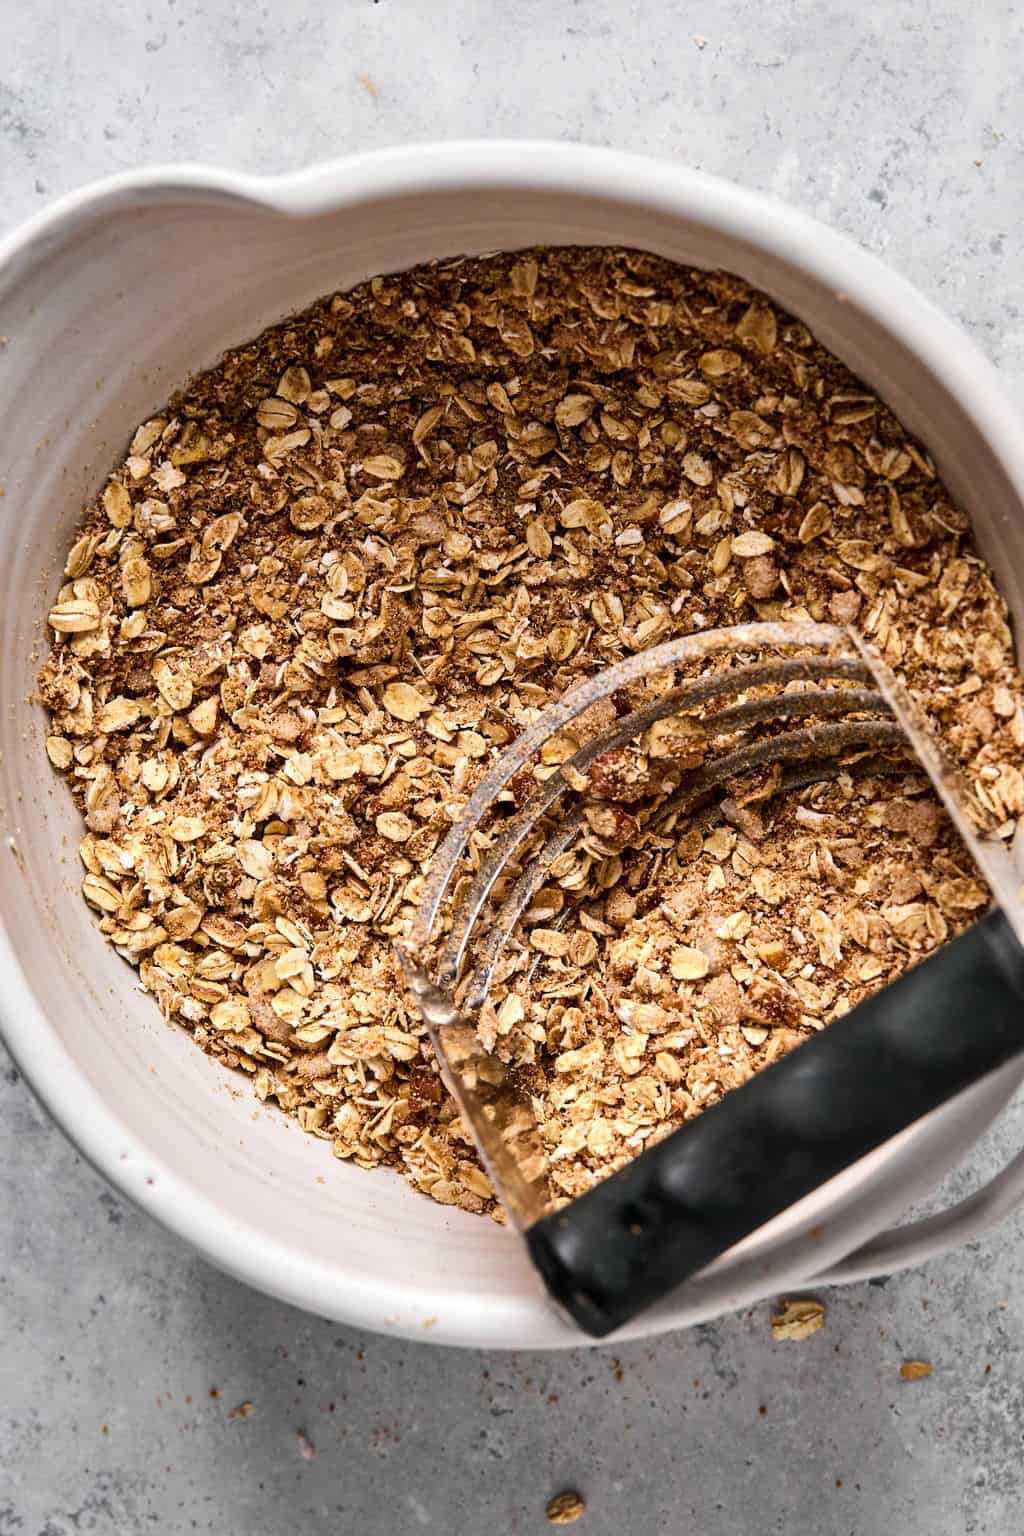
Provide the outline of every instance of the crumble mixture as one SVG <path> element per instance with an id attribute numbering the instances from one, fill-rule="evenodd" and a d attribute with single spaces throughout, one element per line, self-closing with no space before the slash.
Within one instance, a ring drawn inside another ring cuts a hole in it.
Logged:
<path id="1" fill-rule="evenodd" d="M 490 759 L 551 699 L 595 669 L 681 632 L 760 618 L 810 617 L 858 626 L 910 684 L 966 770 L 975 819 L 1007 837 L 1024 811 L 1024 716 L 1005 608 L 927 454 L 807 329 L 736 278 L 617 249 L 541 250 L 427 266 L 328 298 L 227 354 L 144 423 L 83 519 L 48 621 L 55 640 L 39 682 L 51 718 L 46 750 L 85 813 L 83 896 L 165 1014 L 346 1160 L 395 1166 L 436 1201 L 500 1215 L 401 983 L 390 941 L 406 932 L 432 852 Z M 521 942 L 535 964 L 529 988 L 502 980 L 481 1019 L 492 1046 L 532 1067 L 557 1190 L 570 1195 L 714 1101 L 969 923 L 987 898 L 921 775 L 840 777 L 777 799 L 732 793 L 739 816 L 681 828 L 673 849 L 631 859 L 614 833 L 629 794 L 600 760 L 591 786 L 608 801 L 535 901 Z"/>

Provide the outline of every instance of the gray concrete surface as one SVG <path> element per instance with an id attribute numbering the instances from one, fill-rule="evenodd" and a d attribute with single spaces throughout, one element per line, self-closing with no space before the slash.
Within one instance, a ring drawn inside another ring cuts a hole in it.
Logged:
<path id="1" fill-rule="evenodd" d="M 216 1532 L 220 1536 L 366 1532 L 370 1536 L 545 1531 L 544 1501 L 565 1485 L 587 1496 L 586 1536 L 675 1532 L 855 1536 L 1010 1536 L 1024 1525 L 1023 1234 L 1019 1219 L 927 1270 L 831 1294 L 827 1330 L 801 1345 L 772 1343 L 767 1308 L 651 1344 L 554 1356 L 464 1354 L 367 1336 L 297 1313 L 220 1276 L 104 1187 L 44 1117 L 12 1068 L 0 1083 L 0 1536 Z M 0 229 L 98 173 L 172 157 L 277 171 L 342 151 L 428 137 L 543 135 L 582 139 L 675 157 L 785 197 L 878 250 L 966 324 L 1024 400 L 1023 136 L 1017 103 L 1024 53 L 1024 10 L 1007 0 L 978 0 L 969 11 L 950 0 L 778 0 L 666 5 L 663 0 L 332 0 L 252 0 L 0 0 Z M 1024 1109 L 1015 1109 L 945 1193 L 970 1188 L 1024 1139 Z M 908 1386 L 897 1374 L 905 1355 L 933 1361 L 933 1378 Z"/>

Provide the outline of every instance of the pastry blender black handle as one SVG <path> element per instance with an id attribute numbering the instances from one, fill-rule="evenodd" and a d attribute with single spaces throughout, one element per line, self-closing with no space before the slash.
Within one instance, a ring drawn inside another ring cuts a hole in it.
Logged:
<path id="1" fill-rule="evenodd" d="M 551 1294 L 587 1333 L 600 1337 L 619 1327 L 743 1238 L 907 1126 L 1024 1049 L 1024 951 L 1002 912 L 994 909 L 976 925 L 790 1054 L 564 1208 L 537 1221 L 527 1232 L 528 1249 Z"/>

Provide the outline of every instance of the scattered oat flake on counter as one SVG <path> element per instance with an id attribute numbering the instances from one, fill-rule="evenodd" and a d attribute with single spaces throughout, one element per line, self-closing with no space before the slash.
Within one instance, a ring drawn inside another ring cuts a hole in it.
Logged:
<path id="1" fill-rule="evenodd" d="M 585 1513 L 586 1505 L 584 1498 L 575 1490 L 562 1492 L 551 1499 L 546 1507 L 546 1517 L 551 1524 L 566 1525 L 575 1522 Z"/>
<path id="2" fill-rule="evenodd" d="M 933 1368 L 931 1364 L 920 1360 L 906 1360 L 901 1363 L 900 1370 L 900 1375 L 903 1380 L 912 1381 L 923 1379 L 929 1377 L 933 1374 Z"/>
<path id="3" fill-rule="evenodd" d="M 303 1460 L 308 1462 L 314 1460 L 318 1454 L 315 1446 L 302 1431 L 298 1431 L 296 1436 L 299 1455 Z"/>
<path id="4" fill-rule="evenodd" d="M 826 1314 L 824 1305 L 818 1301 L 807 1299 L 783 1300 L 781 1312 L 771 1316 L 771 1331 L 775 1340 L 803 1340 L 824 1328 Z"/>
<path id="5" fill-rule="evenodd" d="M 229 1413 L 229 1420 L 245 1420 L 252 1416 L 255 1410 L 254 1405 L 251 1401 L 247 1400 L 240 1404 Z"/>

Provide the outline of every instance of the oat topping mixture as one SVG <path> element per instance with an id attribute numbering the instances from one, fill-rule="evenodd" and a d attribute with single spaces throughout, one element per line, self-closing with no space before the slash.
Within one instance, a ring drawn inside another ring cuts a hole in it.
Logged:
<path id="1" fill-rule="evenodd" d="M 406 929 L 433 850 L 489 761 L 549 700 L 595 669 L 682 632 L 758 618 L 810 617 L 858 625 L 926 704 L 967 773 L 976 818 L 1007 836 L 1024 810 L 1024 714 L 1004 606 L 929 458 L 885 408 L 796 322 L 731 275 L 690 271 L 641 253 L 569 249 L 456 261 L 373 281 L 319 303 L 227 355 L 145 423 L 83 521 L 49 620 L 55 643 L 39 682 L 51 719 L 47 750 L 85 812 L 83 895 L 166 1015 L 347 1160 L 395 1165 L 435 1200 L 494 1212 L 492 1192 L 448 1099 L 398 975 L 389 942 Z M 496 1050 L 532 1066 L 557 1189 L 571 1195 L 780 1055 L 972 920 L 986 896 L 919 774 L 851 776 L 774 799 L 757 785 L 735 786 L 729 816 L 680 829 L 673 848 L 631 857 L 623 834 L 632 781 L 659 752 L 656 733 L 625 759 L 595 764 L 586 836 L 555 865 L 525 924 L 522 966 L 496 986 L 481 1025 Z"/>

